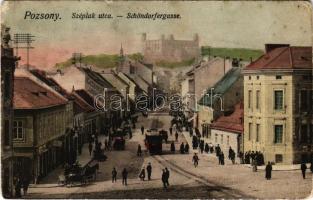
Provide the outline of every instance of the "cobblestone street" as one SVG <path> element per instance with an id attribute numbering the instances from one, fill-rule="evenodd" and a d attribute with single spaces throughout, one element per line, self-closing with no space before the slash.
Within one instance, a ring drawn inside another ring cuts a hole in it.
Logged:
<path id="1" fill-rule="evenodd" d="M 192 161 L 192 153 L 188 154 L 179 154 L 178 150 L 181 143 L 186 141 L 187 134 L 183 134 L 179 135 L 179 140 L 175 143 L 176 147 L 176 154 L 169 154 L 170 144 L 163 144 L 164 154 L 160 155 L 150 156 L 144 146 L 144 135 L 141 134 L 140 127 L 144 123 L 146 131 L 152 124 L 157 122 L 158 128 L 168 129 L 171 117 L 162 113 L 151 114 L 148 118 L 140 117 L 137 124 L 132 138 L 126 141 L 126 150 L 122 151 L 114 151 L 106 152 L 108 159 L 104 162 L 99 162 L 100 166 L 96 181 L 92 181 L 85 186 L 80 186 L 66 187 L 57 185 L 57 176 L 64 170 L 60 168 L 54 171 L 37 185 L 32 185 L 26 198 L 304 198 L 309 196 L 312 188 L 312 177 L 311 173 L 307 172 L 307 178 L 303 181 L 300 170 L 284 171 L 273 171 L 272 180 L 266 180 L 264 170 L 259 170 L 253 173 L 250 167 L 237 164 L 233 165 L 228 159 L 225 166 L 218 165 L 218 161 L 215 155 L 199 155 L 200 159 L 198 168 L 194 168 Z M 153 168 L 151 181 L 140 181 L 138 175 L 142 167 L 144 167 L 150 162 Z M 161 179 L 162 169 L 166 167 L 170 170 L 170 187 L 166 190 L 163 189 Z M 125 166 L 129 172 L 128 179 L 128 186 L 123 186 L 121 182 L 121 171 Z M 115 166 L 118 172 L 118 179 L 116 183 L 111 183 L 111 169 Z M 85 159 L 89 158 L 87 145 L 85 145 L 80 159 Z M 143 156 L 138 158 L 136 154 L 138 143 L 143 147 Z M 169 136 L 169 141 L 174 140 L 174 136 Z"/>

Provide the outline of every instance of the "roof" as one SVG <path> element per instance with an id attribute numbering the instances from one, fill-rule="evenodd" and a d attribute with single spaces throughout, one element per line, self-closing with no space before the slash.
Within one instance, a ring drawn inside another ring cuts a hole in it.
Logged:
<path id="1" fill-rule="evenodd" d="M 79 68 L 83 71 L 92 79 L 100 85 L 109 89 L 110 88 L 115 88 L 106 80 L 97 72 L 90 70 L 92 69 L 86 68 Z"/>
<path id="2" fill-rule="evenodd" d="M 292 46 L 294 47 L 282 47 L 276 48 L 268 52 L 247 66 L 244 71 L 249 70 L 259 70 L 292 69 L 312 69 L 312 47 L 296 47 Z"/>
<path id="3" fill-rule="evenodd" d="M 47 77 L 46 72 L 42 70 L 36 69 L 32 69 L 34 70 L 30 70 L 30 73 L 36 77 L 41 81 L 52 88 L 63 96 L 67 98 L 68 98 L 68 94 L 69 95 L 64 88 L 61 87 L 53 78 Z"/>
<path id="4" fill-rule="evenodd" d="M 124 89 L 128 87 L 128 84 L 118 76 L 116 74 L 112 73 L 101 73 L 101 76 L 112 85 L 120 92 L 122 90 L 126 90 Z"/>
<path id="5" fill-rule="evenodd" d="M 27 77 L 15 77 L 14 80 L 14 96 L 13 101 L 14 109 L 39 109 L 51 107 L 66 104 L 67 100 L 64 99 L 54 93 Z"/>
<path id="6" fill-rule="evenodd" d="M 80 96 L 74 91 L 69 95 L 74 99 L 75 105 L 75 109 L 74 109 L 76 113 L 87 112 L 91 112 L 95 110 L 93 106 L 88 103 Z"/>
<path id="7" fill-rule="evenodd" d="M 95 105 L 94 104 L 94 100 L 93 97 L 90 93 L 85 90 L 81 89 L 77 90 L 75 90 L 75 93 L 80 97 L 91 106 Z"/>
<path id="8" fill-rule="evenodd" d="M 238 133 L 243 133 L 244 128 L 243 127 L 243 103 L 241 102 L 237 104 L 236 103 L 234 112 L 231 115 L 227 116 L 222 116 L 220 117 L 211 124 L 211 128 L 214 129 L 220 130 L 233 132 Z"/>
<path id="9" fill-rule="evenodd" d="M 207 106 L 211 105 L 211 93 L 213 93 L 213 97 L 215 94 L 222 95 L 241 77 L 241 70 L 243 70 L 239 67 L 233 67 L 212 87 L 207 90 L 206 94 L 202 96 L 200 100 L 197 102 L 201 105 L 203 105 Z M 211 88 L 215 88 L 212 90 L 211 92 Z M 217 99 L 215 98 L 214 98 L 213 101 Z"/>

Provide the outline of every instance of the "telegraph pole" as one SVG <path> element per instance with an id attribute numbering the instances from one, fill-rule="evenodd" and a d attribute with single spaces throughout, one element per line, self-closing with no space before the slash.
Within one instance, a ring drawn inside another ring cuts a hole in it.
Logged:
<path id="1" fill-rule="evenodd" d="M 16 50 L 16 54 L 18 57 L 18 49 L 26 49 L 27 51 L 27 69 L 29 69 L 29 50 L 35 48 L 31 46 L 31 44 L 34 40 L 35 42 L 34 38 L 35 36 L 29 33 L 16 33 L 18 34 L 14 34 L 14 41 Z M 19 44 L 26 44 L 26 46 L 19 46 Z"/>

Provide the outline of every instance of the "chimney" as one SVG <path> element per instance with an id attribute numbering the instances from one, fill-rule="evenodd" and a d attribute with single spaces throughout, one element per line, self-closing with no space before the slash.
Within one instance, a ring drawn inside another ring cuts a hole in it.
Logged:
<path id="1" fill-rule="evenodd" d="M 290 44 L 265 44 L 265 52 L 267 53 L 277 48 L 286 47 L 290 47 Z"/>

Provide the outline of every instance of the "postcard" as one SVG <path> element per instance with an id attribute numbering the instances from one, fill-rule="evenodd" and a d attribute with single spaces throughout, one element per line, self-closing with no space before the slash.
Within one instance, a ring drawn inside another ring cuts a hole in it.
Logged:
<path id="1" fill-rule="evenodd" d="M 307 1 L 64 1 L 24 1 L 3 1 L 1 7 L 1 193 L 3 198 L 52 199 L 233 199 L 300 199 L 312 197 L 313 149 L 312 28 L 312 4 Z"/>

